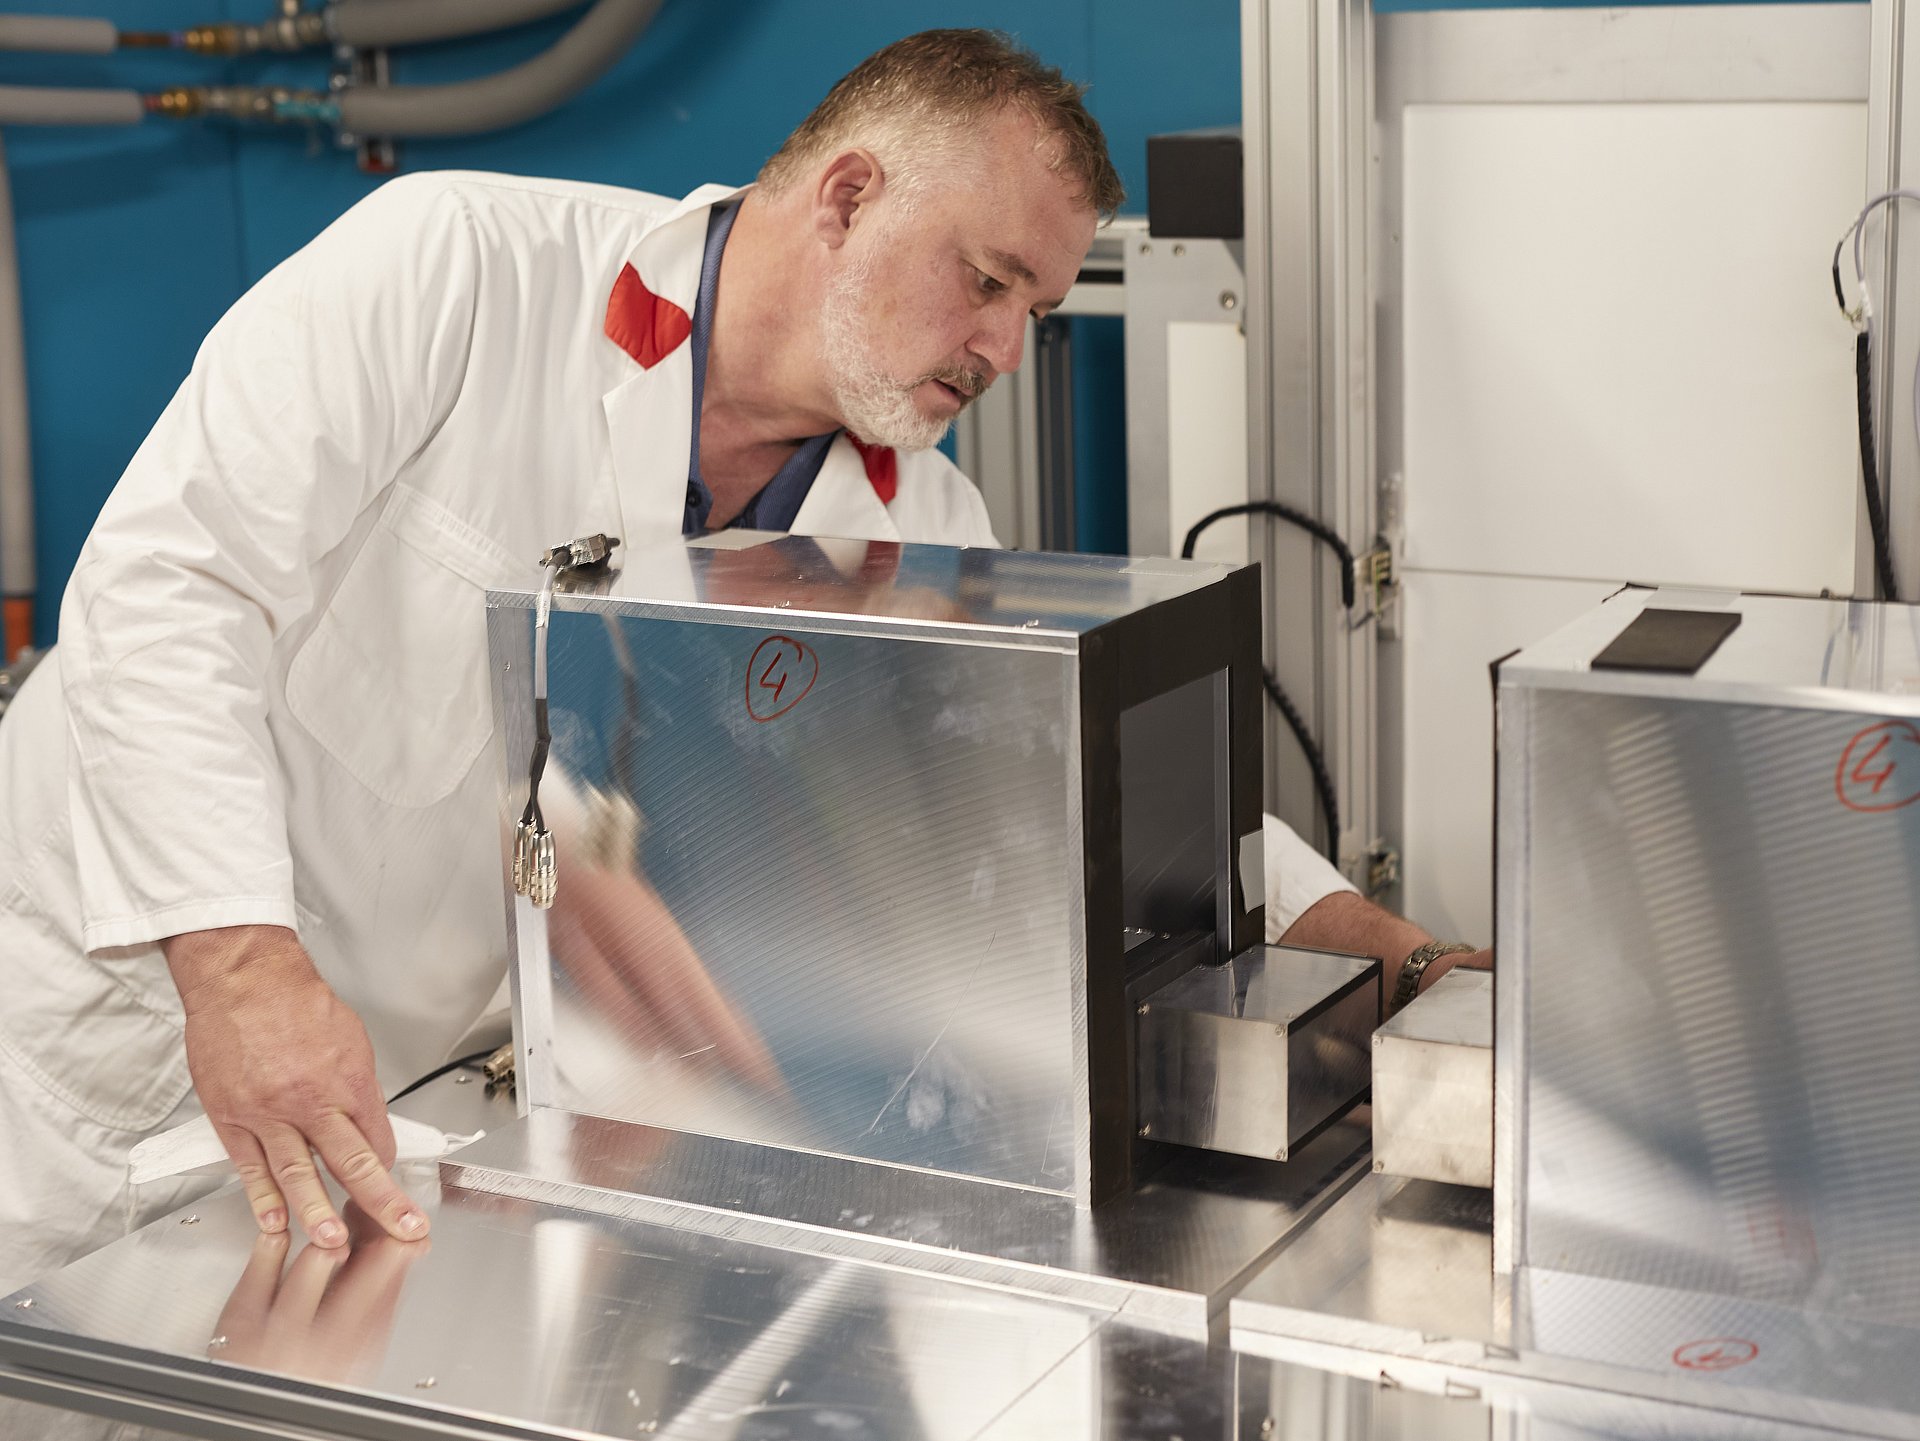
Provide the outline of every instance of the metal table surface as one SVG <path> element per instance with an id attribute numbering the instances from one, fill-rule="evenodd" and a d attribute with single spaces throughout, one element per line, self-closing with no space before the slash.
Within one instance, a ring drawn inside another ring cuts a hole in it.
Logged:
<path id="1" fill-rule="evenodd" d="M 748 1240 L 447 1187 L 427 1168 L 406 1177 L 435 1220 L 429 1243 L 359 1242 L 343 1262 L 297 1244 L 260 1242 L 239 1191 L 229 1188 L 43 1280 L 0 1305 L 0 1392 L 199 1437 L 396 1438 L 654 1436 L 770 1441 L 774 1438 L 1175 1438 L 1179 1441 L 1397 1438 L 1830 1436 L 1834 1433 L 1594 1388 L 1587 1377 L 1489 1369 L 1503 1322 L 1464 1228 L 1396 1215 L 1393 1184 L 1367 1178 L 1298 1238 L 1234 1305 L 1232 1340 L 1217 1326 L 1210 1339 L 1142 1326 L 1111 1305 L 1023 1294 L 887 1264 L 771 1247 Z M 455 1131 L 510 1118 L 508 1103 L 448 1077 L 396 1108 Z M 1355 1224 L 1382 1233 L 1392 1281 L 1330 1261 Z M 1481 1349 L 1479 1368 L 1409 1351 L 1412 1345 Z M 1305 1315 L 1319 1316 L 1321 1342 L 1278 1335 Z"/>
<path id="2" fill-rule="evenodd" d="M 1492 1269 L 1492 1193 L 1426 1181 L 1369 1175 L 1332 1205 L 1229 1304 L 1230 1345 L 1241 1355 L 1325 1368 L 1446 1394 L 1470 1393 L 1503 1404 L 1544 1392 L 1601 1395 L 1713 1420 L 1714 1435 L 1795 1424 L 1825 1434 L 1920 1437 L 1920 1338 L 1913 1330 L 1772 1304 L 1528 1267 L 1515 1285 L 1496 1284 Z M 1695 1418 L 1685 1434 L 1706 1434 L 1709 1421 Z"/>

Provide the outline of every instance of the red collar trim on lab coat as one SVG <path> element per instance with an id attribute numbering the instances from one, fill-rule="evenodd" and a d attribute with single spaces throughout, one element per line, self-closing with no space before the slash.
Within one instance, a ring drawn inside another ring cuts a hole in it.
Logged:
<path id="1" fill-rule="evenodd" d="M 867 444 L 848 430 L 847 436 L 861 456 L 870 483 L 882 504 L 890 504 L 898 493 L 898 465 L 896 451 L 890 447 Z"/>
<path id="2" fill-rule="evenodd" d="M 649 290 L 631 264 L 624 265 L 609 298 L 604 325 L 605 334 L 644 368 L 650 369 L 674 351 L 690 337 L 690 318 L 685 310 Z"/>

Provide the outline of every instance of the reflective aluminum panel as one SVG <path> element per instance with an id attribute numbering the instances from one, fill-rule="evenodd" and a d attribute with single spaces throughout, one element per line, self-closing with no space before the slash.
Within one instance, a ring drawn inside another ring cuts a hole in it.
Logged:
<path id="1" fill-rule="evenodd" d="M 1647 600 L 1627 593 L 1500 669 L 1500 912 L 1496 990 L 1496 1253 L 1503 1271 L 1529 1267 L 1809 1313 L 1809 1324 L 1920 1322 L 1920 911 L 1920 667 L 1916 607 L 1755 598 L 1728 601 L 1743 623 L 1694 678 L 1581 668 Z"/>
<path id="2" fill-rule="evenodd" d="M 922 1271 L 1016 1293 L 1121 1309 L 1138 1323 L 1201 1336 L 1246 1277 L 1365 1171 L 1366 1134 L 1358 1125 L 1336 1123 L 1284 1164 L 1196 1152 L 1178 1153 L 1139 1189 L 1091 1211 L 1062 1196 L 1024 1188 L 976 1184 L 957 1186 L 937 1174 L 540 1109 L 442 1162 L 447 1183 L 496 1194 L 827 1256 Z"/>

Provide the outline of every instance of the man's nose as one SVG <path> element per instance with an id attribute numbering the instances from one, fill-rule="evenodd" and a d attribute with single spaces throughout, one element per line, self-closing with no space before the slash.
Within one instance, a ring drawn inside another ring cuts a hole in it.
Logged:
<path id="1" fill-rule="evenodd" d="M 983 325 L 975 336 L 972 348 L 979 357 L 987 362 L 996 374 L 1010 373 L 1018 368 L 1022 361 L 1027 331 L 1027 316 L 1023 311 L 995 316 Z"/>

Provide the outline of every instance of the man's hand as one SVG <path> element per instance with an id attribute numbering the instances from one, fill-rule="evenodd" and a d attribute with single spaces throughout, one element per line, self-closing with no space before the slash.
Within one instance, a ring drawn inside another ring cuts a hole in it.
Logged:
<path id="1" fill-rule="evenodd" d="M 315 1245 L 334 1249 L 347 1243 L 347 1230 L 332 1205 L 311 1154 L 316 1151 L 355 1202 L 389 1234 L 404 1241 L 425 1236 L 429 1223 L 390 1175 L 395 1145 L 364 1026 L 322 979 L 292 932 L 279 927 L 246 926 L 184 934 L 162 943 L 185 1008 L 187 1056 L 191 1075 L 202 1104 L 237 1168 L 262 1231 L 276 1234 L 295 1216 Z"/>
<path id="2" fill-rule="evenodd" d="M 1280 940 L 1280 944 L 1383 958 L 1381 997 L 1383 1013 L 1397 985 L 1402 964 L 1417 949 L 1435 938 L 1418 926 L 1348 891 L 1327 896 L 1302 913 Z M 1456 966 L 1491 970 L 1493 963 L 1492 951 L 1483 949 L 1473 953 L 1448 953 L 1429 964 L 1419 981 L 1418 992 L 1423 994 L 1433 983 Z"/>
<path id="3" fill-rule="evenodd" d="M 554 954 L 591 1006 L 625 1037 L 672 1050 L 683 1060 L 706 1057 L 743 1079 L 770 1092 L 782 1089 L 778 1071 L 760 1038 L 730 1007 L 664 902 L 645 878 L 563 858 L 556 901 L 550 913 L 550 937 Z"/>
<path id="4" fill-rule="evenodd" d="M 307 1247 L 286 1266 L 291 1241 L 283 1231 L 258 1237 L 247 1265 L 214 1329 L 220 1345 L 208 1352 L 211 1359 L 245 1367 L 285 1372 L 305 1380 L 359 1382 L 372 1378 L 383 1358 L 408 1269 L 427 1252 L 428 1246 L 397 1243 L 373 1227 L 354 1205 L 346 1208 L 353 1236 L 350 1248 Z"/>

